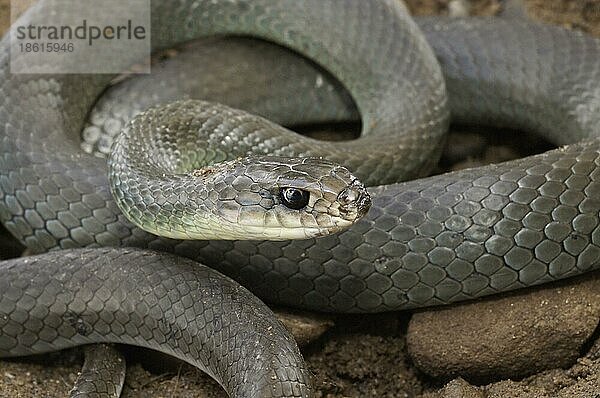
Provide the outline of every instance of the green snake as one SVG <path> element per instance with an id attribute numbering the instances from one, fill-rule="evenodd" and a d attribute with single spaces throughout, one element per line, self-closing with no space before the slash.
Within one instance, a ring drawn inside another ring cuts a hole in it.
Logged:
<path id="1" fill-rule="evenodd" d="M 107 116 L 92 112 L 85 128 L 86 115 L 111 78 L 104 75 L 19 75 L 9 73 L 8 38 L 2 40 L 0 58 L 0 122 L 0 218 L 7 229 L 34 252 L 65 249 L 30 259 L 11 260 L 0 264 L 0 356 L 16 356 L 95 342 L 120 342 L 151 347 L 177 356 L 209 372 L 233 396 L 311 396 L 310 378 L 296 347 L 268 309 L 231 280 L 181 257 L 154 252 L 170 252 L 204 263 L 228 275 L 267 301 L 322 311 L 376 312 L 445 304 L 557 280 L 598 268 L 600 255 L 600 141 L 600 41 L 581 34 L 520 21 L 423 19 L 418 22 L 428 41 L 396 0 L 366 1 L 242 1 L 196 1 L 151 2 L 154 51 L 201 36 L 226 34 L 257 37 L 285 46 L 311 59 L 314 64 L 288 54 L 269 63 L 266 53 L 280 54 L 283 50 L 243 39 L 212 41 L 213 48 L 237 50 L 245 45 L 261 49 L 260 61 L 272 78 L 264 84 L 231 70 L 232 85 L 223 87 L 221 102 L 244 107 L 285 124 L 360 116 L 363 128 L 360 139 L 343 143 L 324 143 L 297 136 L 264 119 L 223 106 L 188 100 L 168 105 L 180 119 L 164 118 L 164 108 L 152 108 L 127 127 L 140 147 L 128 154 L 124 151 L 127 138 L 118 138 L 109 181 L 105 160 L 81 152 L 79 134 L 95 135 L 94 121 L 111 131 L 121 116 L 138 112 L 124 110 Z M 424 175 L 437 160 L 450 113 L 456 120 L 528 129 L 563 147 L 534 157 L 406 182 L 394 182 Z M 183 199 L 211 212 L 208 228 L 199 227 L 188 236 L 208 239 L 208 231 L 225 240 L 180 240 L 188 231 L 180 226 L 204 217 L 180 206 Z M 171 121 L 195 128 L 192 134 L 150 136 L 144 126 L 155 126 L 154 132 Z M 269 155 L 257 181 L 239 177 L 255 166 L 238 157 Z M 263 233 L 274 239 L 313 237 L 289 241 L 228 240 L 242 237 L 233 224 L 242 221 L 251 239 Z M 273 170 L 310 176 L 267 188 Z M 320 181 L 324 172 L 333 180 L 330 193 L 309 188 L 309 181 Z M 354 176 L 367 185 L 372 201 L 368 214 L 343 231 L 319 237 L 345 227 L 367 209 L 370 202 Z M 226 78 L 210 74 L 203 85 L 211 95 Z M 292 198 L 300 195 L 301 209 L 285 206 L 287 187 Z M 221 177 L 213 161 L 239 175 Z M 200 179 L 217 190 L 189 184 L 188 177 Z M 327 158 L 293 163 L 280 157 Z M 159 233 L 171 231 L 171 238 L 158 237 L 133 225 Z M 260 232 L 277 223 L 287 232 Z M 255 82 L 246 95 L 236 83 Z M 299 76 L 298 80 L 276 74 L 279 69 Z M 220 194 L 229 205 L 216 212 Z M 273 216 L 258 216 L 257 207 L 264 207 Z M 335 91 L 344 86 L 354 102 Z M 93 247 L 133 247 L 153 250 L 97 248 Z M 239 206 L 253 207 L 244 216 Z M 126 158 L 131 168 L 120 168 Z M 140 167 L 144 156 L 151 164 Z"/>

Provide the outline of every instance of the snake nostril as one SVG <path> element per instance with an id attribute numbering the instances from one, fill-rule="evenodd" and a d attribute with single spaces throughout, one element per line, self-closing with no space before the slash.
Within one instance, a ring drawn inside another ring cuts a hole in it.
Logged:
<path id="1" fill-rule="evenodd" d="M 344 205 L 348 205 L 353 203 L 356 202 L 360 195 L 355 189 L 349 188 L 345 188 L 338 196 L 338 200 Z"/>
<path id="2" fill-rule="evenodd" d="M 341 191 L 338 196 L 338 200 L 340 204 L 340 211 L 344 214 L 348 215 L 353 214 L 355 216 L 361 217 L 367 213 L 371 206 L 371 198 L 367 190 L 359 183 L 350 186 Z"/>

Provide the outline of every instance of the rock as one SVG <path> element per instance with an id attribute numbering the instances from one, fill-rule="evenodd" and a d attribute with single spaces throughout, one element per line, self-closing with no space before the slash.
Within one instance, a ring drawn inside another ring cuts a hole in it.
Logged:
<path id="1" fill-rule="evenodd" d="M 438 394 L 438 398 L 484 398 L 484 394 L 481 390 L 476 387 L 471 385 L 462 378 L 458 378 L 449 382 Z"/>
<path id="2" fill-rule="evenodd" d="M 470 4 L 465 0 L 450 0 L 448 4 L 448 15 L 451 17 L 468 17 L 470 14 Z"/>
<path id="3" fill-rule="evenodd" d="M 276 309 L 274 311 L 277 317 L 292 334 L 300 347 L 306 346 L 307 345 L 318 338 L 335 324 L 332 318 L 325 315 L 287 309 Z"/>
<path id="4" fill-rule="evenodd" d="M 460 376 L 472 381 L 486 381 L 507 378 L 521 378 L 544 369 L 571 366 L 579 355 L 581 347 L 592 335 L 597 326 L 600 315 L 600 273 L 592 273 L 573 280 L 531 290 L 519 291 L 496 298 L 490 298 L 455 306 L 430 310 L 414 314 L 409 324 L 407 335 L 408 351 L 417 367 L 426 373 L 437 378 L 448 378 Z"/>

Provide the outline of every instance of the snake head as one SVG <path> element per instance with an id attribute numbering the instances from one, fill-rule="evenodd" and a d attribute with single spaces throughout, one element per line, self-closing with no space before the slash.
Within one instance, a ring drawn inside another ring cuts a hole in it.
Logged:
<path id="1" fill-rule="evenodd" d="M 220 201 L 215 204 L 216 214 L 224 223 L 238 226 L 245 234 L 244 239 L 278 240 L 303 239 L 331 234 L 347 228 L 367 213 L 371 204 L 371 199 L 364 185 L 344 167 L 320 158 L 305 158 L 301 159 L 265 156 L 267 157 L 250 157 L 228 162 L 227 171 L 222 178 L 218 177 L 213 183 L 215 187 L 220 187 L 228 193 L 220 196 Z"/>
<path id="2" fill-rule="evenodd" d="M 148 232 L 161 236 L 176 239 L 221 240 L 275 240 L 304 239 L 331 234 L 347 228 L 367 213 L 372 201 L 363 184 L 344 167 L 320 158 L 293 158 L 266 156 L 250 156 L 221 161 L 216 160 L 249 152 L 241 149 L 203 147 L 204 139 L 200 139 L 199 126 L 212 125 L 206 121 L 225 111 L 226 120 L 245 120 L 240 112 L 201 102 L 184 101 L 150 109 L 138 115 L 115 141 L 111 155 L 108 160 L 111 190 L 118 206 L 129 221 Z M 230 139 L 215 137 L 215 131 L 211 130 L 210 143 L 220 140 L 234 147 L 240 146 Z M 269 124 L 264 128 L 275 128 Z"/>

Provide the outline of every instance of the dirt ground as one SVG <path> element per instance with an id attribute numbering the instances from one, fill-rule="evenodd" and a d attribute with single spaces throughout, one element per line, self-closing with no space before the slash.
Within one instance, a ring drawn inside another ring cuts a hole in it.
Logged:
<path id="1" fill-rule="evenodd" d="M 485 380 L 478 385 L 492 384 L 477 389 L 458 378 L 447 385 L 448 380 L 432 379 L 419 372 L 408 357 L 405 337 L 410 313 L 376 315 L 340 316 L 335 319 L 336 325 L 323 336 L 303 349 L 309 367 L 314 373 L 319 397 L 484 397 L 600 397 L 600 343 L 590 341 L 578 362 L 568 369 L 555 369 L 540 373 L 521 380 Z M 127 348 L 126 355 L 129 366 L 123 397 L 224 397 L 225 393 L 210 378 L 188 365 L 144 350 Z M 80 350 L 69 350 L 58 353 L 31 358 L 0 361 L 0 397 L 58 397 L 67 395 L 83 362 Z M 445 157 L 440 164 L 440 171 L 505 160 L 545 150 L 549 146 L 530 136 L 513 133 L 499 142 L 494 131 L 454 129 Z M 525 2 L 528 12 L 535 18 L 600 34 L 600 1 L 566 0 L 530 0 Z M 434 13 L 446 13 L 451 0 L 409 0 L 409 7 L 417 14 Z M 5 232 L 0 229 L 0 259 L 19 256 L 24 249 Z M 502 8 L 498 0 L 473 0 L 470 13 L 493 15 Z M 455 153 L 452 147 L 481 142 L 475 156 L 464 157 Z M 0 0 L 0 30 L 8 26 L 8 0 Z"/>

